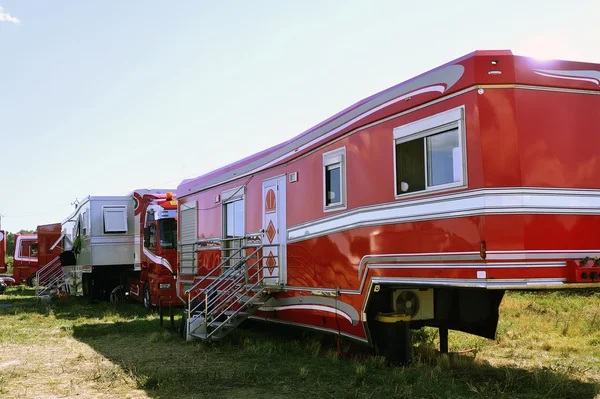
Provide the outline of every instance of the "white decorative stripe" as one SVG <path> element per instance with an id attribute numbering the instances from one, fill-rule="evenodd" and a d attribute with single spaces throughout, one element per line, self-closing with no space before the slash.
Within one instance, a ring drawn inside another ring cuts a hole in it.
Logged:
<path id="1" fill-rule="evenodd" d="M 378 263 L 369 265 L 369 269 L 407 269 L 405 268 L 416 269 L 486 269 L 511 268 L 525 269 L 526 268 L 545 268 L 566 267 L 566 262 L 508 262 L 506 263 L 439 263 L 435 264 L 409 263 L 398 263 L 382 264 Z"/>
<path id="2" fill-rule="evenodd" d="M 294 150 L 282 155 L 272 161 L 250 171 L 248 174 L 252 174 L 267 168 L 287 158 L 292 156 L 298 152 L 310 147 L 325 140 L 341 131 L 351 125 L 361 120 L 386 107 L 416 95 L 432 92 L 444 93 L 446 87 L 442 85 L 431 85 L 433 86 L 424 87 L 395 98 L 388 101 L 359 115 L 329 132 L 318 137 L 301 146 Z"/>
<path id="3" fill-rule="evenodd" d="M 173 273 L 173 269 L 168 260 L 162 257 L 156 255 L 151 252 L 146 248 L 144 246 L 143 251 L 144 255 L 145 255 L 152 261 L 157 264 L 161 265 L 165 267 L 172 273 Z"/>
<path id="4" fill-rule="evenodd" d="M 520 279 L 454 279 L 432 278 L 384 278 L 376 277 L 372 279 L 372 283 L 377 284 L 396 284 L 419 285 L 425 285 L 429 286 L 434 285 L 460 287 L 467 287 L 492 289 L 513 288 L 511 289 L 522 288 L 532 288 L 544 286 L 560 286 L 566 283 L 566 279 L 558 278 L 542 278 Z"/>
<path id="5" fill-rule="evenodd" d="M 600 214 L 600 190 L 545 189 L 539 188 L 521 188 L 517 189 L 481 189 L 420 199 L 398 201 L 393 203 L 355 209 L 311 222 L 288 228 L 288 241 L 293 242 L 364 226 L 399 223 L 461 217 L 504 214 Z"/>
<path id="6" fill-rule="evenodd" d="M 537 74 L 542 76 L 555 78 L 581 81 L 585 81 L 596 84 L 596 85 L 600 85 L 600 71 L 590 70 L 549 70 L 537 69 L 533 71 Z"/>
<path id="7" fill-rule="evenodd" d="M 352 324 L 352 320 L 350 316 L 346 313 L 338 309 L 333 308 L 328 306 L 318 305 L 288 305 L 284 306 L 263 306 L 258 310 L 263 311 L 271 311 L 294 310 L 314 310 L 323 311 L 340 315 L 346 319 Z"/>
<path id="8" fill-rule="evenodd" d="M 31 262 L 37 263 L 38 262 L 38 258 L 32 257 L 24 257 L 17 255 L 15 257 L 14 255 L 14 260 L 22 261 Z"/>

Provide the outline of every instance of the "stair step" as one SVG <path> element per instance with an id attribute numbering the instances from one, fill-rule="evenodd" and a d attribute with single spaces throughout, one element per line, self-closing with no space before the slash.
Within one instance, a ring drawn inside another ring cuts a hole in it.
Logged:
<path id="1" fill-rule="evenodd" d="M 217 341 L 223 338 L 225 336 L 221 336 L 217 334 L 208 337 L 208 334 L 202 333 L 191 333 L 190 335 L 193 337 L 198 338 L 204 340 L 213 341 Z"/>
<path id="2" fill-rule="evenodd" d="M 236 327 L 238 323 L 232 322 L 232 320 L 228 320 L 230 321 L 213 321 L 208 324 L 208 327 L 213 329 L 213 330 L 217 328 L 232 328 Z"/>
<path id="3" fill-rule="evenodd" d="M 236 313 L 236 317 L 247 317 L 251 315 L 251 313 L 242 311 Z M 226 310 L 224 314 L 229 316 L 230 315 L 234 314 L 237 311 L 231 310 Z"/>

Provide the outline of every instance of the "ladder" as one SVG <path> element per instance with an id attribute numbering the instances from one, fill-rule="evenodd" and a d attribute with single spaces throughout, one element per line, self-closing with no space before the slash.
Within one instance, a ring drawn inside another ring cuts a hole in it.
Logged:
<path id="1" fill-rule="evenodd" d="M 59 256 L 57 256 L 36 272 L 36 280 L 35 284 L 36 288 L 36 296 L 39 297 L 50 294 L 57 289 L 60 289 L 65 283 L 65 276 Z"/>
<path id="2" fill-rule="evenodd" d="M 272 250 L 265 256 L 265 249 L 279 246 L 275 244 L 256 243 L 256 236 L 236 239 L 240 244 L 226 249 L 221 245 L 224 256 L 220 264 L 186 291 L 187 299 L 184 315 L 186 322 L 186 337 L 188 341 L 195 338 L 212 341 L 220 340 L 232 331 L 263 305 L 269 296 L 267 291 L 280 289 L 279 277 L 265 277 L 265 271 L 279 267 L 278 255 L 272 255 Z M 222 239 L 222 243 L 231 242 L 231 239 Z"/>

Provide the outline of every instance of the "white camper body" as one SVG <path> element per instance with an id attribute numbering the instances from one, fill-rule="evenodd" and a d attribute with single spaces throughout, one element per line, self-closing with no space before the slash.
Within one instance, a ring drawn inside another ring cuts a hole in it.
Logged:
<path id="1" fill-rule="evenodd" d="M 83 272 L 90 271 L 92 267 L 113 266 L 124 266 L 134 268 L 135 264 L 139 264 L 139 225 L 135 224 L 134 215 L 135 201 L 132 195 L 125 196 L 87 196 L 78 206 L 74 213 L 63 222 L 63 233 L 71 237 L 76 255 L 76 265 L 80 267 Z"/>

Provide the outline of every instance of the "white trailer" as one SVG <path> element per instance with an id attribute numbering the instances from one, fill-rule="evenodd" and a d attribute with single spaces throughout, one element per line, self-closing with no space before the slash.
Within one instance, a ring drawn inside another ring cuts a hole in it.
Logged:
<path id="1" fill-rule="evenodd" d="M 108 299 L 115 293 L 132 293 L 136 299 L 141 300 L 139 285 L 148 285 L 150 291 L 156 286 L 166 285 L 164 276 L 158 276 L 166 273 L 170 282 L 169 287 L 174 289 L 174 278 L 171 272 L 167 273 L 161 269 L 170 267 L 170 262 L 176 262 L 176 256 L 169 256 L 169 252 L 176 253 L 175 249 L 168 249 L 165 242 L 159 240 L 158 248 L 152 245 L 150 236 L 158 229 L 164 236 L 168 233 L 164 225 L 148 227 L 147 224 L 162 218 L 176 218 L 176 206 L 166 198 L 172 199 L 171 190 L 159 189 L 139 189 L 126 196 L 89 196 L 77 204 L 75 211 L 61 223 L 64 241 L 63 248 L 70 250 L 61 255 L 61 262 L 65 273 L 76 286 L 75 291 L 97 299 Z M 145 227 L 149 236 L 142 255 L 141 234 Z M 164 289 L 159 293 L 155 292 L 154 298 L 156 303 L 159 296 L 165 300 L 176 295 L 166 295 Z M 149 307 L 153 299 L 151 291 L 147 297 Z M 167 203 L 173 210 L 165 209 Z"/>
<path id="2" fill-rule="evenodd" d="M 121 276 L 126 272 L 135 270 L 136 261 L 139 257 L 139 245 L 136 245 L 136 237 L 139 237 L 139 229 L 134 220 L 134 212 L 135 204 L 133 195 L 125 196 L 89 196 L 79 203 L 73 213 L 62 223 L 64 236 L 71 238 L 71 250 L 74 256 L 68 261 L 63 261 L 64 272 L 81 280 L 83 295 L 95 298 L 107 298 L 115 289 L 122 286 Z"/>

